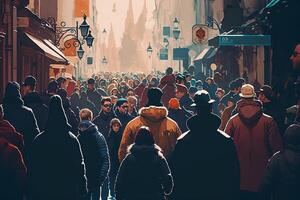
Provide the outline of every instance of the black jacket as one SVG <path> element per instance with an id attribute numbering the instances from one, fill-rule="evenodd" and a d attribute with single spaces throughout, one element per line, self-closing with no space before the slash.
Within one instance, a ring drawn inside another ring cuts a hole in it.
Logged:
<path id="1" fill-rule="evenodd" d="M 164 200 L 165 194 L 171 193 L 173 186 L 173 182 L 171 172 L 169 168 L 168 164 L 166 160 L 158 150 L 153 146 L 147 146 L 133 145 L 130 151 L 131 152 L 122 162 L 117 176 L 115 188 L 116 198 L 118 200 Z"/>
<path id="2" fill-rule="evenodd" d="M 133 119 L 134 119 L 134 117 L 128 114 L 121 114 L 117 109 L 115 112 L 116 116 L 120 121 L 122 125 L 121 130 L 122 134 L 123 132 L 123 131 L 128 123 Z"/>
<path id="3" fill-rule="evenodd" d="M 168 116 L 169 117 L 175 121 L 176 122 L 183 133 L 187 131 L 188 130 L 187 125 L 187 121 L 190 116 L 191 118 L 191 114 L 188 112 L 183 108 L 184 109 L 169 109 Z"/>
<path id="4" fill-rule="evenodd" d="M 101 186 L 107 177 L 110 165 L 109 158 L 108 148 L 104 137 L 98 130 L 97 126 L 91 122 L 87 121 L 82 121 L 79 126 L 80 133 L 78 137 L 80 143 L 84 158 L 86 166 L 86 170 L 88 186 L 88 190 L 92 190 Z"/>
<path id="5" fill-rule="evenodd" d="M 89 100 L 94 103 L 95 106 L 98 110 L 100 107 L 102 98 L 101 94 L 98 93 L 97 90 L 92 90 L 94 91 L 88 90 L 87 89 L 87 93 L 86 91 Z"/>
<path id="6" fill-rule="evenodd" d="M 181 200 L 208 199 L 219 199 L 237 199 L 240 184 L 239 171 L 239 163 L 234 143 L 230 137 L 223 132 L 217 130 L 220 124 L 220 118 L 213 114 L 208 114 L 203 116 L 196 115 L 188 120 L 188 126 L 190 130 L 184 134 L 179 138 L 174 151 L 171 157 L 171 167 L 175 184 L 173 193 L 171 199 Z"/>
<path id="7" fill-rule="evenodd" d="M 98 129 L 104 136 L 107 141 L 107 139 L 109 134 L 110 126 L 110 121 L 114 118 L 116 118 L 116 114 L 115 116 L 114 112 L 111 112 L 107 114 L 102 111 L 101 111 L 98 116 L 95 117 L 93 121 L 94 124 L 97 125 Z"/>
<path id="8" fill-rule="evenodd" d="M 71 107 L 70 103 L 68 99 L 64 99 L 62 100 L 63 102 L 63 107 L 65 111 L 66 116 L 68 120 L 68 122 L 71 126 L 71 130 L 70 130 L 74 135 L 78 135 L 78 129 L 79 121 L 76 116 L 76 115 L 71 108 Z"/>
<path id="9" fill-rule="evenodd" d="M 47 121 L 48 112 L 48 108 L 43 102 L 40 96 L 37 92 L 31 92 L 24 96 L 23 98 L 25 106 L 26 106 L 32 109 L 33 112 L 37 121 L 38 126 L 41 132 L 42 131 L 43 131 L 45 127 L 45 125 Z"/>
<path id="10" fill-rule="evenodd" d="M 54 200 L 52 199 L 61 200 L 83 200 L 87 192 L 86 186 L 85 167 L 80 145 L 76 137 L 70 132 L 59 127 L 55 127 L 50 131 L 46 131 L 37 136 L 34 140 L 30 157 L 30 163 L 28 171 L 29 177 L 29 181 L 28 185 L 29 189 L 29 199 L 32 200 Z"/>
<path id="11" fill-rule="evenodd" d="M 118 156 L 118 152 L 122 137 L 122 131 L 120 130 L 116 133 L 111 130 L 108 137 L 108 142 L 107 140 L 109 151 L 111 167 L 110 170 L 110 175 L 116 175 L 118 171 L 120 163 L 119 162 Z"/>

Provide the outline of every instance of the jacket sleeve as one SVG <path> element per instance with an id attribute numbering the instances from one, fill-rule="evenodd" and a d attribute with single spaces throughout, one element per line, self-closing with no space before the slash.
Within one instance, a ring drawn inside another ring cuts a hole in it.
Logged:
<path id="1" fill-rule="evenodd" d="M 100 180 L 101 186 L 107 177 L 110 167 L 110 160 L 109 155 L 108 148 L 107 144 L 103 135 L 100 135 L 99 148 L 99 152 L 101 158 L 103 158 L 99 160 L 102 162 L 98 164 L 101 166 L 100 175 Z"/>
<path id="2" fill-rule="evenodd" d="M 127 149 L 130 144 L 134 143 L 134 137 L 133 139 L 132 134 L 131 123 L 128 123 L 124 130 L 119 149 L 118 155 L 119 157 L 119 161 L 122 162 L 122 161 L 125 157 L 127 153 Z"/>
<path id="3" fill-rule="evenodd" d="M 271 155 L 269 156 L 271 156 L 275 153 L 283 149 L 283 145 L 279 130 L 277 125 L 275 121 L 273 120 L 272 120 L 269 125 L 268 128 L 268 143 Z"/>
<path id="4" fill-rule="evenodd" d="M 75 147 L 73 152 L 74 154 L 74 170 L 75 174 L 77 177 L 77 187 L 78 196 L 80 200 L 84 200 L 86 198 L 87 192 L 87 181 L 85 173 L 85 166 L 83 157 L 80 144 L 79 143 L 76 137 L 75 140 Z"/>
<path id="5" fill-rule="evenodd" d="M 173 185 L 174 187 L 173 179 L 169 166 L 165 158 L 161 158 L 160 161 L 160 175 L 162 183 L 163 188 L 165 195 L 170 195 L 172 193 Z"/>
<path id="6" fill-rule="evenodd" d="M 233 138 L 234 136 L 234 131 L 233 118 L 231 118 L 228 122 L 226 126 L 225 127 L 225 133 L 226 133 L 231 137 Z"/>

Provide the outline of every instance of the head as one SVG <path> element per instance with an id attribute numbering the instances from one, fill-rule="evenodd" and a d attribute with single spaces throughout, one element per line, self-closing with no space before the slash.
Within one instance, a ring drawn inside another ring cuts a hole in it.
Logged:
<path id="1" fill-rule="evenodd" d="M 120 95 L 119 94 L 119 90 L 117 88 L 113 88 L 111 91 L 111 95 L 116 96 Z"/>
<path id="2" fill-rule="evenodd" d="M 271 101 L 272 99 L 273 94 L 272 87 L 268 85 L 265 85 L 261 87 L 258 94 L 258 98 L 261 102 L 266 103 Z"/>
<path id="3" fill-rule="evenodd" d="M 48 89 L 47 87 L 48 94 L 56 94 L 59 86 L 58 87 L 58 82 L 54 80 L 50 81 L 48 84 Z"/>
<path id="4" fill-rule="evenodd" d="M 93 115 L 92 111 L 86 108 L 85 109 L 81 109 L 79 114 L 80 118 L 80 121 L 92 121 L 93 117 Z"/>
<path id="5" fill-rule="evenodd" d="M 236 87 L 238 91 L 239 94 L 241 91 L 242 86 L 245 85 L 246 82 L 244 78 L 239 78 L 235 80 L 236 84 Z"/>
<path id="6" fill-rule="evenodd" d="M 232 81 L 229 83 L 229 87 L 230 91 L 236 93 L 234 94 L 238 93 L 237 81 L 236 83 L 236 81 Z"/>
<path id="7" fill-rule="evenodd" d="M 146 146 L 151 146 L 155 144 L 155 142 L 151 132 L 150 131 L 149 127 L 143 126 L 142 127 L 141 126 L 137 132 L 135 139 L 135 145 Z"/>
<path id="8" fill-rule="evenodd" d="M 162 106 L 161 99 L 163 94 L 161 89 L 157 87 L 152 87 L 154 88 L 149 88 L 147 95 L 148 99 L 147 107 L 148 106 Z"/>
<path id="9" fill-rule="evenodd" d="M 168 67 L 166 70 L 166 75 L 169 75 L 173 73 L 173 68 L 172 67 Z"/>
<path id="10" fill-rule="evenodd" d="M 186 86 L 182 84 L 177 84 L 176 87 L 176 95 L 175 93 L 176 98 L 180 99 L 188 93 L 188 90 Z"/>
<path id="11" fill-rule="evenodd" d="M 185 77 L 186 82 L 187 82 L 191 81 L 192 77 L 190 74 L 186 74 Z"/>
<path id="12" fill-rule="evenodd" d="M 205 115 L 211 113 L 212 111 L 212 106 L 215 101 L 216 100 L 211 99 L 210 95 L 209 94 L 206 90 L 199 90 L 201 91 L 197 91 L 194 97 L 194 103 L 190 106 L 195 107 L 195 108 L 198 115 L 201 114 Z"/>
<path id="13" fill-rule="evenodd" d="M 216 93 L 215 93 L 218 98 L 219 99 L 220 99 L 224 96 L 225 92 L 226 91 L 221 88 L 217 88 L 217 89 Z"/>
<path id="14" fill-rule="evenodd" d="M 105 113 L 110 113 L 112 109 L 112 107 L 113 105 L 110 97 L 103 97 L 101 101 L 101 110 Z"/>
<path id="15" fill-rule="evenodd" d="M 233 97 L 230 97 L 227 102 L 227 107 L 231 107 L 235 105 L 235 103 Z"/>
<path id="16" fill-rule="evenodd" d="M 255 100 L 253 99 L 257 96 L 256 95 L 254 88 L 251 84 L 246 84 L 244 85 L 243 85 L 241 89 L 241 93 L 239 94 L 242 99 L 251 100 Z"/>
<path id="17" fill-rule="evenodd" d="M 300 71 L 300 43 L 298 44 L 297 44 L 292 55 L 290 57 L 290 61 L 291 59 L 293 69 L 299 73 Z"/>
<path id="18" fill-rule="evenodd" d="M 110 96 L 112 105 L 115 105 L 118 99 L 118 97 L 113 95 Z"/>
<path id="19" fill-rule="evenodd" d="M 88 84 L 88 90 L 94 90 L 95 88 L 95 79 L 93 78 L 89 78 L 87 82 Z"/>
<path id="20" fill-rule="evenodd" d="M 157 87 L 159 83 L 158 79 L 154 77 L 152 78 L 151 79 L 151 80 L 149 84 L 153 87 Z"/>
<path id="21" fill-rule="evenodd" d="M 131 88 L 130 87 L 127 91 L 127 96 L 126 94 L 127 97 L 131 96 L 135 96 L 134 90 Z"/>
<path id="22" fill-rule="evenodd" d="M 177 74 L 176 79 L 176 84 L 184 84 L 184 79 L 183 75 L 179 74 Z"/>
<path id="23" fill-rule="evenodd" d="M 127 97 L 128 105 L 128 110 L 132 110 L 136 108 L 137 104 L 137 98 L 134 96 L 129 96 Z"/>
<path id="24" fill-rule="evenodd" d="M 59 77 L 57 80 L 57 81 L 59 88 L 66 89 L 67 89 L 68 82 L 66 78 L 62 77 Z"/>
<path id="25" fill-rule="evenodd" d="M 205 78 L 207 79 L 205 80 L 207 84 L 211 85 L 212 84 L 214 83 L 214 79 L 211 77 L 207 77 L 209 78 Z"/>
<path id="26" fill-rule="evenodd" d="M 23 89 L 23 94 L 24 96 L 29 93 L 32 92 L 34 92 L 36 88 L 36 78 L 32 76 L 28 76 L 24 79 L 26 80 L 24 81 L 22 89 Z"/>
<path id="27" fill-rule="evenodd" d="M 115 118 L 113 118 L 110 123 L 110 127 L 112 131 L 116 133 L 119 132 L 119 131 L 122 126 L 122 125 L 119 119 Z"/>
<path id="28" fill-rule="evenodd" d="M 127 99 L 123 98 L 121 98 L 117 100 L 116 105 L 116 109 L 119 113 L 124 115 L 128 113 L 128 103 Z"/>
<path id="29" fill-rule="evenodd" d="M 169 101 L 169 109 L 174 109 L 175 110 L 180 109 L 180 104 L 178 99 L 176 98 L 171 98 Z"/>
<path id="30" fill-rule="evenodd" d="M 192 85 L 189 89 L 189 93 L 191 98 L 194 98 L 195 93 L 199 90 L 195 87 L 193 86 Z"/>
<path id="31" fill-rule="evenodd" d="M 196 81 L 196 85 L 194 86 L 196 86 L 197 90 L 203 90 L 203 82 L 201 80 L 197 80 L 199 81 Z"/>

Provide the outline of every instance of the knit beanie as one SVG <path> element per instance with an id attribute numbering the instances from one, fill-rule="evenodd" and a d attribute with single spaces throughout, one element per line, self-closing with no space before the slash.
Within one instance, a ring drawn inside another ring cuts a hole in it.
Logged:
<path id="1" fill-rule="evenodd" d="M 180 104 L 178 99 L 176 98 L 171 98 L 169 101 L 169 108 L 172 109 L 179 109 L 180 108 Z"/>

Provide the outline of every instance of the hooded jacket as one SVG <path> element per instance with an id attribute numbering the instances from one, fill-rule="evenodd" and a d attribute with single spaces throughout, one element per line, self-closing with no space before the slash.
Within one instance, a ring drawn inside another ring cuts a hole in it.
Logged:
<path id="1" fill-rule="evenodd" d="M 155 145 L 140 145 L 134 144 L 130 150 L 130 154 L 128 154 L 121 164 L 116 180 L 115 190 L 116 192 L 116 198 L 119 200 L 165 200 L 164 196 L 172 191 L 173 185 L 172 175 L 166 160 L 158 150 Z"/>
<path id="2" fill-rule="evenodd" d="M 4 138 L 5 139 L 10 143 L 18 148 L 18 149 L 22 154 L 23 156 L 24 150 L 24 143 L 23 136 L 17 132 L 13 126 L 7 121 L 5 120 L 1 120 L 0 118 L 0 138 Z"/>
<path id="3" fill-rule="evenodd" d="M 143 108 L 139 111 L 140 115 L 129 122 L 125 128 L 123 134 L 119 151 L 119 160 L 121 161 L 125 158 L 127 151 L 128 146 L 134 143 L 135 137 L 138 130 L 141 126 L 148 126 L 154 138 L 156 144 L 162 149 L 162 152 L 166 158 L 174 148 L 178 137 L 181 135 L 181 131 L 176 122 L 171 119 L 167 117 L 168 113 L 167 109 L 164 107 L 151 106 Z"/>
<path id="4" fill-rule="evenodd" d="M 88 189 L 91 190 L 101 186 L 106 178 L 109 170 L 110 165 L 109 158 L 108 148 L 104 137 L 98 130 L 97 126 L 92 123 L 93 122 L 87 121 L 82 121 L 79 126 L 79 131 L 80 133 L 78 137 L 81 147 L 86 167 L 86 173 L 87 177 Z"/>
<path id="5" fill-rule="evenodd" d="M 42 131 L 44 130 L 47 119 L 48 112 L 48 108 L 43 102 L 40 96 L 37 92 L 30 92 L 23 98 L 25 106 L 26 106 L 32 109 L 33 112 L 37 121 L 38 126 L 41 132 Z"/>
<path id="6" fill-rule="evenodd" d="M 18 200 L 22 199 L 25 191 L 26 177 L 26 168 L 21 154 L 17 148 L 13 145 L 9 143 L 6 139 L 0 137 L 0 192 L 0 199 L 7 200 Z"/>
<path id="7" fill-rule="evenodd" d="M 234 200 L 238 198 L 239 190 L 239 165 L 237 153 L 233 142 L 228 135 L 218 129 L 220 122 L 220 118 L 212 113 L 208 113 L 208 114 L 196 115 L 190 118 L 187 123 L 189 131 L 179 137 L 174 151 L 171 156 L 170 164 L 174 179 L 174 189 L 170 199 L 174 200 L 193 199 L 208 199 L 212 200 L 229 199 Z"/>
<path id="8" fill-rule="evenodd" d="M 233 116 L 228 122 L 226 127 L 225 132 L 232 137 L 236 146 L 240 162 L 241 182 L 240 189 L 255 192 L 257 192 L 258 187 L 266 170 L 268 159 L 276 152 L 282 149 L 282 141 L 276 123 L 271 116 L 265 115 L 262 111 L 262 105 L 260 101 L 243 99 L 237 103 L 236 109 L 238 113 Z"/>
<path id="9" fill-rule="evenodd" d="M 160 81 L 160 85 L 158 87 L 162 89 L 163 94 L 162 98 L 162 102 L 165 107 L 167 107 L 170 99 L 175 97 L 176 82 L 176 78 L 174 74 L 170 74 L 163 77 Z"/>
<path id="10" fill-rule="evenodd" d="M 299 187 L 300 183 L 300 125 L 293 124 L 287 129 L 285 133 L 285 150 L 276 153 L 270 160 L 267 167 L 266 173 L 264 177 L 260 186 L 259 192 L 261 200 L 268 200 L 272 198 L 274 200 L 283 200 L 287 199 L 291 200 L 295 200 L 299 199 L 300 193 Z"/>

